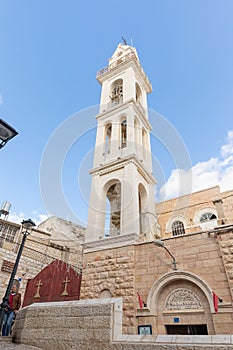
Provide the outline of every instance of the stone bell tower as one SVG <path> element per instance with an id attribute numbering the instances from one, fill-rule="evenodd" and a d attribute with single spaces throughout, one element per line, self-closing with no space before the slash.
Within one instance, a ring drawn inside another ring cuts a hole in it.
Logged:
<path id="1" fill-rule="evenodd" d="M 92 176 L 92 183 L 90 197 L 86 242 L 89 246 L 100 247 L 107 245 L 119 245 L 136 240 L 143 234 L 152 240 L 159 236 L 159 231 L 156 217 L 154 211 L 154 187 L 156 182 L 152 172 L 152 165 L 150 141 L 150 135 L 151 126 L 148 119 L 147 102 L 147 94 L 152 91 L 152 87 L 142 68 L 135 48 L 127 45 L 119 44 L 113 55 L 109 60 L 108 66 L 97 73 L 97 79 L 102 86 L 99 114 L 96 117 L 98 123 L 93 168 L 90 172 Z"/>

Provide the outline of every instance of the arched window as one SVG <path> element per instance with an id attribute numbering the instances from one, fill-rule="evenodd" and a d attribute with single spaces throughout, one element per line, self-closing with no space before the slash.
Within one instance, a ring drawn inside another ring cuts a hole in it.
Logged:
<path id="1" fill-rule="evenodd" d="M 175 221 L 172 225 L 172 232 L 173 236 L 175 236 L 184 235 L 185 233 L 184 225 L 182 221 Z"/>
<path id="2" fill-rule="evenodd" d="M 112 102 L 112 106 L 119 104 L 123 102 L 123 81 L 122 79 L 118 79 L 112 84 L 111 91 L 111 95 L 110 97 Z"/>
<path id="3" fill-rule="evenodd" d="M 210 212 L 207 212 L 203 214 L 200 218 L 200 222 L 204 222 L 206 221 L 218 219 L 217 218 L 215 214 Z"/>
<path id="4" fill-rule="evenodd" d="M 124 119 L 121 123 L 121 148 L 125 148 L 127 145 L 127 121 L 125 120 Z"/>
<path id="5" fill-rule="evenodd" d="M 147 133 L 145 129 L 142 129 L 142 140 L 143 152 L 143 156 L 144 160 L 146 160 L 147 154 L 147 137 L 148 137 Z"/>
<path id="6" fill-rule="evenodd" d="M 140 233 L 145 233 L 150 230 L 150 224 L 148 215 L 148 208 L 147 210 L 148 198 L 147 193 L 145 187 L 140 183 L 138 187 L 138 193 L 139 207 Z"/>
<path id="7" fill-rule="evenodd" d="M 207 208 L 203 209 L 195 215 L 195 222 L 198 223 L 203 231 L 212 229 L 218 225 L 217 214 L 212 208 Z"/>
<path id="8" fill-rule="evenodd" d="M 105 153 L 110 153 L 111 140 L 112 130 L 112 126 L 111 124 L 106 126 L 105 141 Z"/>
<path id="9" fill-rule="evenodd" d="M 141 90 L 137 82 L 136 85 L 136 102 L 140 104 L 141 104 L 141 100 L 142 96 Z"/>

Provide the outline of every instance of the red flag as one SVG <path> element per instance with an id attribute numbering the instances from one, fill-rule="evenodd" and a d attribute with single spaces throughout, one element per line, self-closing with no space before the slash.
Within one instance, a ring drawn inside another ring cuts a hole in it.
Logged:
<path id="1" fill-rule="evenodd" d="M 140 292 L 137 292 L 138 296 L 138 298 L 140 309 L 142 309 L 144 305 L 143 299 L 141 297 L 139 293 Z"/>
<path id="2" fill-rule="evenodd" d="M 213 292 L 212 291 L 213 295 L 213 299 L 214 307 L 216 314 L 218 311 L 218 303 L 219 299 L 217 295 Z"/>

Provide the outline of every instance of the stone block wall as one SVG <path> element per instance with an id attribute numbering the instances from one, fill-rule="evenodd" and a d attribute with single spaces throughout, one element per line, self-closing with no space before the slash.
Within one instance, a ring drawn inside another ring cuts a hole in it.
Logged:
<path id="1" fill-rule="evenodd" d="M 69 349 L 84 350 L 175 350 L 233 350 L 233 336 L 229 335 L 198 336 L 166 335 L 151 336 L 149 335 L 130 335 L 121 333 L 122 323 L 122 303 L 121 298 L 113 299 L 74 301 L 33 304 L 22 309 L 18 314 L 14 325 L 12 338 L 14 342 L 24 344 L 35 346 L 45 350 L 65 350 Z"/>
<path id="2" fill-rule="evenodd" d="M 81 294 L 81 299 L 88 299 L 101 298 L 102 294 L 107 290 L 111 293 L 111 297 L 123 297 L 123 308 L 124 312 L 123 323 L 123 332 L 133 334 L 136 330 L 136 321 L 135 314 L 136 316 L 135 293 L 135 273 L 134 269 L 135 259 L 135 246 L 126 246 L 128 247 L 115 248 L 88 253 L 84 254 L 84 264 L 82 277 Z"/>
<path id="3" fill-rule="evenodd" d="M 199 191 L 191 194 L 168 200 L 155 204 L 155 211 L 157 214 L 162 236 L 164 238 L 172 237 L 171 226 L 168 222 L 175 220 L 181 220 L 184 224 L 186 234 L 202 231 L 202 226 L 197 217 L 199 212 L 206 209 L 206 212 L 215 212 L 218 218 L 218 225 L 227 224 L 233 224 L 233 218 L 232 214 L 233 210 L 233 191 L 221 192 L 219 186 L 216 186 L 208 189 Z M 207 226 L 211 228 L 211 220 Z"/>
<path id="4" fill-rule="evenodd" d="M 173 237 L 164 241 L 166 246 L 173 254 L 177 260 L 178 271 L 187 271 L 200 277 L 209 287 L 213 291 L 224 301 L 219 304 L 219 312 L 215 313 L 205 310 L 209 315 L 207 321 L 209 334 L 233 334 L 232 284 L 233 280 L 230 280 L 229 276 L 233 277 L 232 272 L 233 263 L 231 253 L 231 248 L 233 245 L 233 232 L 227 234 L 224 232 L 219 236 L 215 233 L 208 234 L 207 232 L 201 232 L 203 233 L 186 236 Z M 167 273 L 173 271 L 173 266 L 171 258 L 164 249 L 156 246 L 152 243 L 136 245 L 135 260 L 136 282 L 135 287 L 139 292 L 144 300 L 147 301 L 150 290 L 154 283 Z M 138 323 L 147 324 L 149 323 L 155 326 L 154 332 L 160 334 L 166 334 L 163 317 L 159 317 L 155 321 L 148 312 L 148 318 L 139 317 L 140 313 L 138 313 Z M 182 287 L 182 275 L 180 281 L 172 282 L 173 289 Z M 189 320 L 189 324 L 196 324 L 197 317 L 194 313 Z M 162 295 L 162 288 L 161 290 L 161 298 L 158 302 L 163 304 Z M 189 288 L 194 289 L 191 284 Z M 164 304 L 159 306 L 163 308 Z M 166 285 L 166 289 L 170 288 Z"/>
<path id="5" fill-rule="evenodd" d="M 154 284 L 167 274 L 173 271 L 174 266 L 171 258 L 163 248 L 155 246 L 153 242 L 136 243 L 126 247 L 116 248 L 90 252 L 84 254 L 84 267 L 81 291 L 81 299 L 89 299 L 100 298 L 105 290 L 110 291 L 112 297 L 123 297 L 123 333 L 136 334 L 138 325 L 148 324 L 152 325 L 153 334 L 166 334 L 165 324 L 174 325 L 172 313 L 168 314 L 165 307 L 165 302 L 168 292 L 180 288 L 188 288 L 201 300 L 202 308 L 202 314 L 192 313 L 180 316 L 180 324 L 197 324 L 197 320 L 201 324 L 206 324 L 208 328 L 208 334 L 233 334 L 232 284 L 233 272 L 232 248 L 233 244 L 233 232 L 231 227 L 231 232 L 224 230 L 217 230 L 211 233 L 205 232 L 164 239 L 165 246 L 172 252 L 176 259 L 178 270 L 184 273 L 179 275 L 179 280 L 174 280 L 171 284 L 167 284 L 165 288 L 161 288 L 156 312 L 159 316 L 155 315 L 148 307 L 148 312 L 140 312 L 137 293 L 138 291 L 144 302 L 148 304 L 148 297 Z M 195 275 L 207 285 L 210 295 L 210 301 L 208 301 L 202 292 L 197 289 L 196 285 L 186 279 L 186 272 Z M 213 307 L 212 291 L 216 293 L 223 301 L 219 306 L 219 312 L 215 313 Z"/>

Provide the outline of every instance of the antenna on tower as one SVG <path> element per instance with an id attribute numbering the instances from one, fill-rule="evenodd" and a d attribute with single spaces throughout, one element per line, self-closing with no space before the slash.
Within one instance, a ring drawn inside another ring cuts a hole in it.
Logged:
<path id="1" fill-rule="evenodd" d="M 131 37 L 130 42 L 131 40 L 131 45 L 133 48 L 133 39 Z"/>

